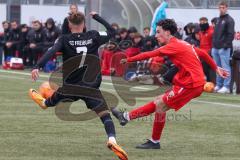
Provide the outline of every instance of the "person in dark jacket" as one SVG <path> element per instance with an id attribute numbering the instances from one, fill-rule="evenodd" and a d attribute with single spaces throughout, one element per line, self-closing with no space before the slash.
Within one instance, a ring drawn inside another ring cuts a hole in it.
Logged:
<path id="1" fill-rule="evenodd" d="M 2 65 L 3 52 L 4 38 L 4 34 L 2 33 L 0 33 L 0 65 Z"/>
<path id="2" fill-rule="evenodd" d="M 214 29 L 213 38 L 213 44 L 212 55 L 217 65 L 231 72 L 230 63 L 230 58 L 232 47 L 232 43 L 234 39 L 235 30 L 234 29 L 235 23 L 233 19 L 227 12 L 228 8 L 228 4 L 225 2 L 220 2 L 219 5 L 220 17 L 218 17 L 216 21 L 216 25 Z M 230 86 L 231 76 L 227 77 L 229 78 L 224 79 L 219 76 L 217 76 L 216 83 L 215 91 L 219 93 L 228 93 L 231 91 L 229 90 Z"/>
<path id="3" fill-rule="evenodd" d="M 70 34 L 71 32 L 70 27 L 69 29 L 69 24 L 67 16 L 64 20 L 63 24 L 62 25 L 62 34 Z M 69 8 L 70 10 L 69 15 L 74 14 L 78 12 L 78 8 L 77 4 L 71 4 Z"/>
<path id="4" fill-rule="evenodd" d="M 26 67 L 27 65 L 27 61 L 29 61 L 29 57 L 27 56 L 29 56 L 26 52 L 26 48 L 28 48 L 27 46 L 29 42 L 28 39 L 27 34 L 28 36 L 28 32 L 31 30 L 26 24 L 22 24 L 20 27 L 21 31 L 20 42 L 20 52 L 23 54 L 21 54 L 23 57 L 23 62 Z"/>
<path id="5" fill-rule="evenodd" d="M 188 23 L 184 28 L 185 32 L 187 36 L 188 37 L 183 40 L 191 44 L 192 45 L 196 46 L 194 47 L 199 47 L 200 43 L 198 39 L 198 33 L 200 30 L 200 28 L 198 24 L 190 23 Z"/>
<path id="6" fill-rule="evenodd" d="M 155 37 L 153 36 L 148 36 L 143 39 L 143 43 L 142 52 L 150 51 L 154 49 L 157 44 L 157 41 Z"/>
<path id="7" fill-rule="evenodd" d="M 2 43 L 3 43 L 3 45 L 4 55 L 5 61 L 7 57 L 12 56 L 12 53 L 8 51 L 6 44 L 6 42 L 10 40 L 11 37 L 10 24 L 8 21 L 4 21 L 3 23 L 2 21 L 2 24 L 4 31 Z"/>
<path id="8" fill-rule="evenodd" d="M 56 26 L 55 27 L 55 23 L 53 19 L 52 18 L 48 18 L 50 19 L 47 19 L 46 24 L 45 34 L 44 47 L 44 52 L 54 44 L 55 40 L 59 37 L 61 33 L 60 29 Z"/>
<path id="9" fill-rule="evenodd" d="M 22 55 L 20 53 L 20 29 L 18 24 L 17 21 L 13 21 L 11 22 L 11 26 L 10 35 L 11 35 L 8 41 L 6 41 L 6 48 L 7 52 L 11 54 L 12 56 L 17 57 L 22 57 Z"/>
<path id="10" fill-rule="evenodd" d="M 29 59 L 29 64 L 27 64 L 31 66 L 35 65 L 38 59 L 39 58 L 40 58 L 43 53 L 44 43 L 45 35 L 44 30 L 40 21 L 37 20 L 33 22 L 33 29 L 28 32 L 27 38 L 29 42 L 29 44 L 26 49 Z"/>

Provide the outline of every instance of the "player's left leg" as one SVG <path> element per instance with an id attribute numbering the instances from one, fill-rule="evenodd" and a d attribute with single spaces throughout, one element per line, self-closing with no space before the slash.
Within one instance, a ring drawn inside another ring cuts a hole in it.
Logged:
<path id="1" fill-rule="evenodd" d="M 166 119 L 166 112 L 171 109 L 162 101 L 163 95 L 161 95 L 154 100 L 154 104 L 156 105 L 156 110 L 155 115 L 152 132 L 152 137 L 149 139 L 144 143 L 136 146 L 137 149 L 160 149 L 160 138 L 165 125 Z"/>

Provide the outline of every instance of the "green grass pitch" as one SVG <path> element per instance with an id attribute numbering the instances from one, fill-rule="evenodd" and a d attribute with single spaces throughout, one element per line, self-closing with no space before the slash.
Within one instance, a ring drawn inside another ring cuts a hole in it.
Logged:
<path id="1" fill-rule="evenodd" d="M 30 76 L 26 74 L 9 72 L 0 70 L 0 160 L 113 160 L 117 160 L 113 153 L 108 150 L 106 146 L 106 136 L 103 128 L 101 122 L 97 119 L 81 122 L 69 122 L 58 119 L 53 108 L 42 110 L 32 102 L 28 96 L 28 88 L 37 88 L 42 81 L 47 81 L 46 77 L 39 78 L 42 80 L 35 83 L 30 80 Z M 161 141 L 162 150 L 139 150 L 135 149 L 135 145 L 143 142 L 151 136 L 152 118 L 136 120 L 130 123 L 124 128 L 120 126 L 114 118 L 117 134 L 118 143 L 123 146 L 128 153 L 130 160 L 228 160 L 235 160 L 240 159 L 240 96 L 211 94 L 203 94 L 202 96 L 188 104 L 178 112 L 169 112 L 167 121 Z M 129 110 L 137 106 L 144 104 L 154 98 L 139 98 L 135 106 L 128 106 L 121 100 L 119 106 Z M 83 103 L 79 102 L 72 106 L 71 111 L 75 113 L 82 112 L 86 110 Z M 106 91 L 116 94 L 111 85 L 109 80 L 104 80 L 101 88 Z"/>

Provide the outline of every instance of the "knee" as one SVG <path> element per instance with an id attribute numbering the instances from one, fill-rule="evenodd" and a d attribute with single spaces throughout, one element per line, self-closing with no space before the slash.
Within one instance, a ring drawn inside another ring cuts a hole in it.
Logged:
<path id="1" fill-rule="evenodd" d="M 164 97 L 162 96 L 157 96 L 159 97 L 155 98 L 154 103 L 156 106 L 156 110 L 157 112 L 161 110 L 164 105 L 165 105 L 162 99 Z"/>

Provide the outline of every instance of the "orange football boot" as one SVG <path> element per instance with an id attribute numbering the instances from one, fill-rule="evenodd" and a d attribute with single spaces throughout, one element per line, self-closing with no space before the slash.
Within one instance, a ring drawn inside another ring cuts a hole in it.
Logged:
<path id="1" fill-rule="evenodd" d="M 43 109 L 47 109 L 48 108 L 45 104 L 45 102 L 44 104 L 45 100 L 42 96 L 42 95 L 38 93 L 35 89 L 30 89 L 29 91 L 29 95 L 35 103 L 36 103 Z"/>
<path id="2" fill-rule="evenodd" d="M 120 160 L 128 160 L 128 158 L 127 154 L 118 144 L 108 141 L 107 146 L 110 150 L 111 150 L 117 155 Z"/>

